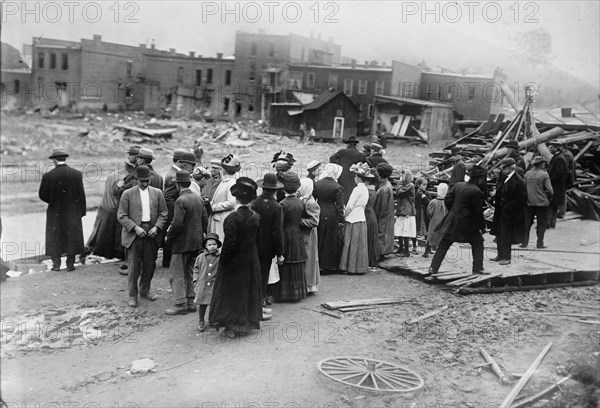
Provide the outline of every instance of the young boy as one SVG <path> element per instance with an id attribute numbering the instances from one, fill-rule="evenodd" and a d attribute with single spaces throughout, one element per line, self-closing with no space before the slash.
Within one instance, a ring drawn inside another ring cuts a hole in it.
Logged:
<path id="1" fill-rule="evenodd" d="M 208 233 L 203 241 L 203 247 L 205 251 L 197 257 L 194 267 L 194 274 L 193 279 L 195 283 L 195 292 L 196 296 L 194 301 L 199 307 L 199 323 L 198 330 L 202 332 L 205 330 L 205 325 L 204 318 L 207 307 L 210 305 L 213 293 L 213 289 L 218 270 L 219 264 L 221 243 L 218 234 L 214 233 Z"/>

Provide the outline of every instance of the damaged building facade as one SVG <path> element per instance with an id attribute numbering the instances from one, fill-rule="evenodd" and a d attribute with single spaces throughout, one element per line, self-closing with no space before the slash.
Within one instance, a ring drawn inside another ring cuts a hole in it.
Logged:
<path id="1" fill-rule="evenodd" d="M 18 50 L 6 43 L 1 43 L 1 50 L 2 56 L 0 68 L 0 76 L 1 80 L 0 95 L 2 105 L 18 106 L 28 104 L 32 96 L 27 92 L 30 88 L 31 70 L 29 66 L 24 62 Z"/>

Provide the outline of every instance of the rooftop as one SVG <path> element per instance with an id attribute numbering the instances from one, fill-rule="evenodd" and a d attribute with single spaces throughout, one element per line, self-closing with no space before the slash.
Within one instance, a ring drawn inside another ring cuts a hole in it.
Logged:
<path id="1" fill-rule="evenodd" d="M 396 96 L 376 95 L 375 98 L 376 101 L 382 101 L 397 102 L 405 104 L 414 105 L 433 107 L 453 108 L 452 104 L 448 104 L 431 101 L 424 100 L 406 97 Z"/>

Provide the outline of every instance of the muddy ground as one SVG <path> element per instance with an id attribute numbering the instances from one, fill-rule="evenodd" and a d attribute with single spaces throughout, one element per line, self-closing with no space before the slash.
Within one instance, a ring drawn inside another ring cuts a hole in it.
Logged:
<path id="1" fill-rule="evenodd" d="M 152 407 L 297 407 L 498 407 L 513 385 L 502 385 L 490 369 L 474 367 L 484 362 L 478 351 L 481 346 L 510 373 L 522 375 L 549 341 L 554 345 L 520 396 L 537 392 L 565 375 L 575 374 L 579 381 L 569 380 L 556 400 L 547 400 L 545 406 L 566 407 L 585 406 L 582 397 L 598 363 L 599 326 L 579 323 L 575 317 L 546 315 L 538 312 L 598 315 L 600 293 L 597 286 L 484 295 L 458 296 L 435 285 L 380 269 L 364 276 L 324 275 L 318 293 L 299 303 L 273 304 L 273 319 L 263 324 L 262 331 L 238 340 L 223 339 L 213 331 L 197 332 L 197 315 L 166 316 L 163 311 L 173 305 L 166 270 L 158 266 L 152 287 L 161 297 L 155 302 L 142 301 L 135 311 L 127 307 L 126 278 L 118 273 L 118 264 L 83 265 L 74 272 L 44 272 L 12 278 L 0 286 L 2 397 L 9 407 L 55 406 Z M 2 142 L 28 143 L 27 155 L 3 156 L 2 217 L 45 210 L 36 198 L 39 180 L 7 174 L 7 159 L 21 168 L 47 162 L 50 143 L 46 127 L 61 130 L 54 141 L 69 147 L 74 161 L 108 163 L 124 159 L 122 152 L 131 142 L 119 136 L 88 157 L 89 140 L 72 132 L 73 128 L 89 126 L 89 122 L 76 123 L 38 118 L 3 117 Z M 389 361 L 413 370 L 425 380 L 425 387 L 407 394 L 366 391 L 337 383 L 323 376 L 316 367 L 320 360 L 336 356 L 357 356 Z M 294 139 L 272 137 L 246 149 L 231 149 L 219 144 L 203 143 L 207 160 L 232 150 L 257 163 L 267 163 L 280 147 L 293 152 L 300 162 L 326 158 L 339 147 L 331 144 L 301 145 Z M 412 302 L 345 314 L 339 320 L 304 308 L 320 310 L 321 302 L 378 297 L 400 297 Z M 420 147 L 391 144 L 386 151 L 393 164 L 427 162 L 427 153 L 438 146 Z M 182 131 L 183 138 L 155 145 L 159 172 L 167 172 L 170 152 L 180 143 L 188 147 L 204 129 Z M 157 365 L 154 371 L 141 376 L 129 372 L 133 360 L 150 357 Z M 87 180 L 86 189 L 90 206 L 98 205 L 103 183 Z M 410 326 L 407 320 L 446 305 L 448 310 Z M 103 121 L 98 135 L 113 132 Z M 593 372 L 586 377 L 580 373 L 588 366 Z M 36 142 L 36 132 L 47 136 Z"/>

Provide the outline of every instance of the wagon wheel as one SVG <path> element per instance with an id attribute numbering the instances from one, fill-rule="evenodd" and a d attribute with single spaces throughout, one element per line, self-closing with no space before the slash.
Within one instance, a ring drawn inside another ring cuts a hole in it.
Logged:
<path id="1" fill-rule="evenodd" d="M 326 376 L 341 383 L 368 390 L 394 392 L 411 392 L 423 387 L 424 381 L 417 373 L 397 365 L 387 362 L 368 358 L 339 356 L 322 360 L 318 364 L 318 369 Z"/>

